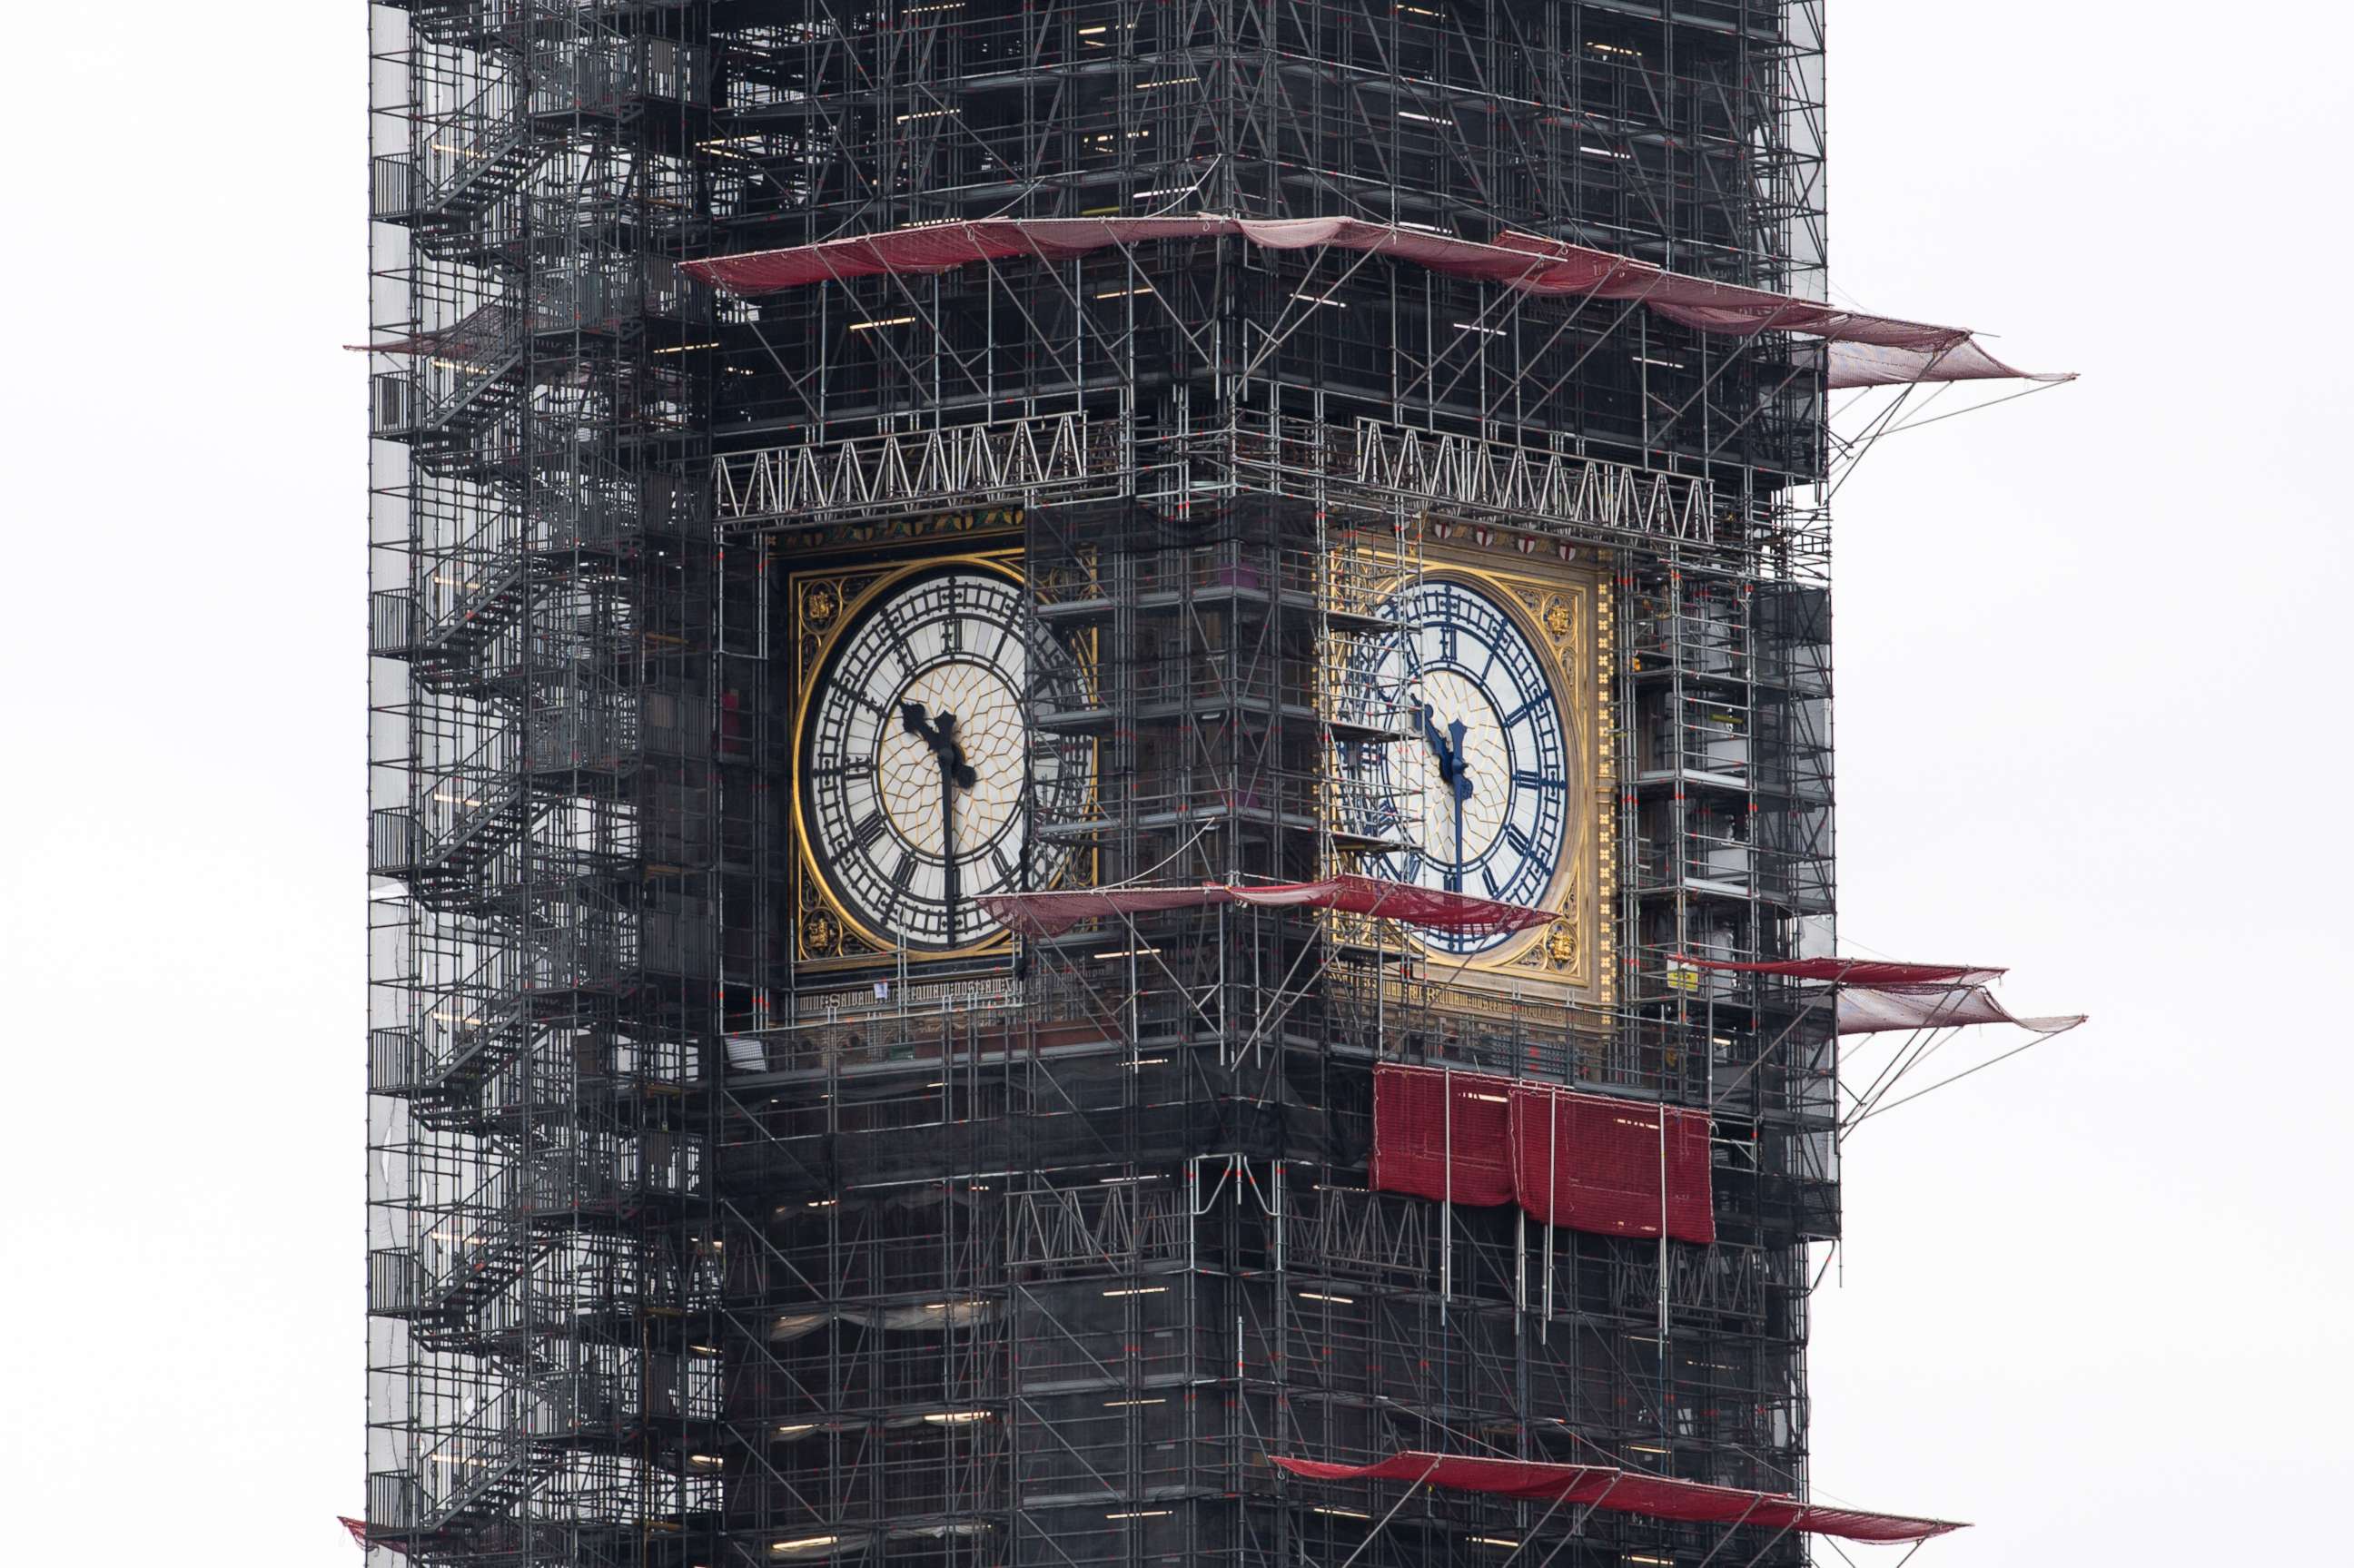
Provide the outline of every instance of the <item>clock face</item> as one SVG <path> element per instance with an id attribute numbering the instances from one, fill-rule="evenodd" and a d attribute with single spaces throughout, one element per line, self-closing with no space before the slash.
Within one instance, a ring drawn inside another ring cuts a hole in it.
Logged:
<path id="1" fill-rule="evenodd" d="M 1569 745 L 1563 698 L 1547 661 L 1502 601 L 1468 582 L 1436 577 L 1394 596 L 1384 611 L 1397 630 L 1367 640 L 1351 682 L 1367 713 L 1403 733 L 1387 742 L 1347 741 L 1339 745 L 1346 831 L 1398 846 L 1364 858 L 1367 874 L 1524 906 L 1543 906 L 1567 855 Z M 1417 934 L 1426 946 L 1455 954 L 1480 953 L 1512 939 L 1511 936 L 1426 929 Z"/>
<path id="2" fill-rule="evenodd" d="M 913 573 L 888 584 L 854 614 L 825 656 L 801 719 L 800 808 L 807 842 L 829 889 L 853 920 L 881 945 L 941 952 L 970 948 L 996 935 L 999 927 L 974 901 L 984 894 L 1054 885 L 1062 863 L 1027 832 L 1033 801 L 1075 815 L 1091 782 L 1092 749 L 1081 741 L 1032 736 L 1024 699 L 1034 676 L 1078 684 L 1078 671 L 1053 643 L 1026 635 L 1021 587 L 1012 577 L 974 565 Z"/>

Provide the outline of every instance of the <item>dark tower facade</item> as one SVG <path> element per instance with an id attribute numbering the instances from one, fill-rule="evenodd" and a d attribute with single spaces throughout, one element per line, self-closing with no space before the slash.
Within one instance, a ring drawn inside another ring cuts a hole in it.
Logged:
<path id="1" fill-rule="evenodd" d="M 1180 0 L 413 1 L 372 5 L 368 1542 L 376 1557 L 452 1564 L 1278 1565 L 1803 1563 L 1805 1536 L 1759 1525 L 1297 1477 L 1274 1457 L 1360 1464 L 1404 1450 L 1593 1466 L 1804 1496 L 1808 1246 L 1838 1234 L 1832 1019 L 1814 991 L 1691 962 L 1829 953 L 1833 909 L 1823 348 L 1778 332 L 1710 333 L 1619 298 L 1432 264 L 1416 245 L 1536 236 L 1722 282 L 1821 297 L 1821 5 Z M 1600 1219 L 1560 1132 L 1605 1106 L 1657 1154 L 1650 1205 Z M 1373 226 L 1379 245 L 1255 223 L 1324 218 Z M 1472 1135 L 1510 1105 L 1511 1161 Z M 705 263 L 779 251 L 765 273 Z"/>

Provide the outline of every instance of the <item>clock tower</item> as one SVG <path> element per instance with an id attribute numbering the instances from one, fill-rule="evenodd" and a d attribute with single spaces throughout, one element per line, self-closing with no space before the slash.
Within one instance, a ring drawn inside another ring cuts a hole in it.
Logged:
<path id="1" fill-rule="evenodd" d="M 408 0 L 375 5 L 374 761 L 369 1519 L 375 1563 L 865 1568 L 1509 1568 L 1522 1548 L 1562 1568 L 1805 1561 L 1802 1534 L 1609 1506 L 1581 1510 L 1299 1471 L 1421 1453 L 1600 1467 L 1760 1495 L 1806 1491 L 1808 1260 L 1839 1229 L 1830 1019 L 1796 985 L 1694 965 L 1825 951 L 1833 912 L 1824 399 L 1823 287 L 1819 5 L 909 4 Z"/>

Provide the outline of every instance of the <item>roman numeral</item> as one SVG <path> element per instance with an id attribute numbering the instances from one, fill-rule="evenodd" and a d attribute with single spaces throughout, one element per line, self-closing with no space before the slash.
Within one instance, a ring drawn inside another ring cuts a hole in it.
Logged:
<path id="1" fill-rule="evenodd" d="M 1516 727 L 1523 720 L 1551 702 L 1551 694 L 1541 691 L 1507 715 L 1501 720 L 1502 727 L 1509 729 Z"/>
<path id="2" fill-rule="evenodd" d="M 1515 770 L 1511 776 L 1511 781 L 1515 786 L 1539 789 L 1559 791 L 1565 789 L 1565 780 L 1548 777 L 1532 770 Z"/>
<path id="3" fill-rule="evenodd" d="M 886 824 L 881 811 L 869 812 L 853 829 L 852 841 L 854 847 L 863 852 L 868 849 L 882 837 Z"/>

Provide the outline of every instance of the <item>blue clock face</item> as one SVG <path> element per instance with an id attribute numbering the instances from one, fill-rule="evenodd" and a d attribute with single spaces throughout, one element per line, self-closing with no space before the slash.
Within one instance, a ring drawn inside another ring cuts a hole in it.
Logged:
<path id="1" fill-rule="evenodd" d="M 1340 741 L 1343 831 L 1394 848 L 1368 853 L 1362 865 L 1370 875 L 1521 905 L 1543 906 L 1567 853 L 1569 743 L 1561 697 L 1545 660 L 1511 610 L 1488 592 L 1464 580 L 1431 578 L 1392 598 L 1384 613 L 1397 629 L 1366 639 L 1352 671 L 1341 716 L 1392 728 L 1393 739 Z M 1461 956 L 1480 953 L 1511 939 L 1509 936 L 1429 929 L 1416 933 L 1426 946 Z"/>

